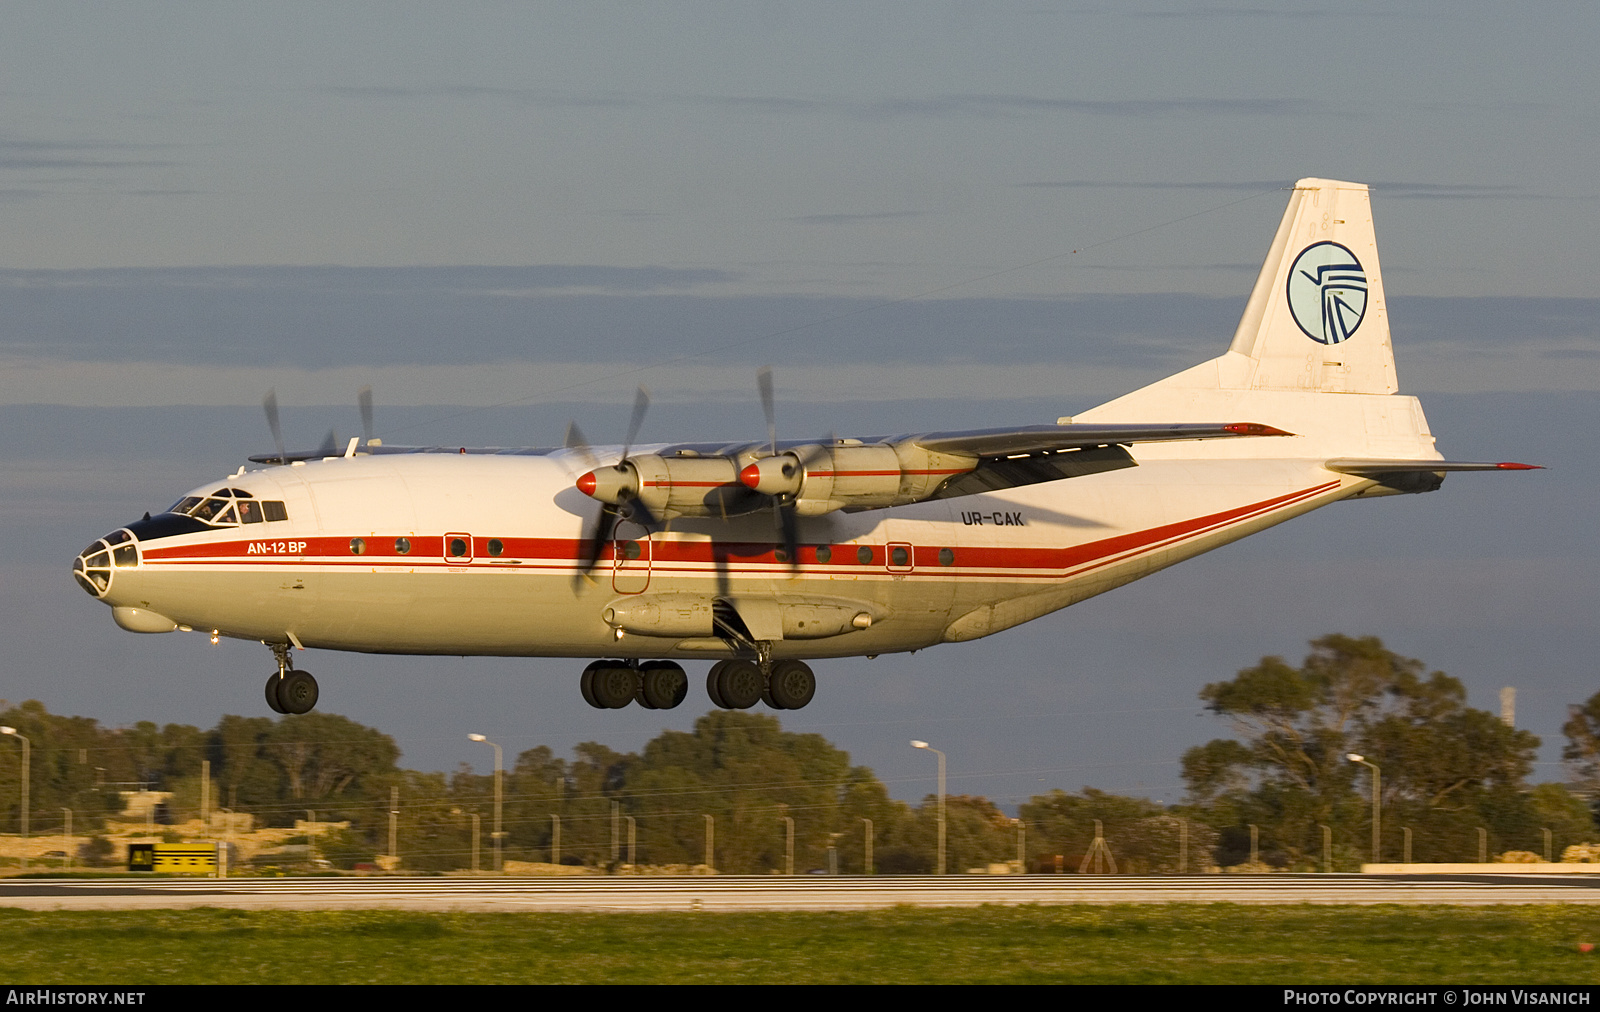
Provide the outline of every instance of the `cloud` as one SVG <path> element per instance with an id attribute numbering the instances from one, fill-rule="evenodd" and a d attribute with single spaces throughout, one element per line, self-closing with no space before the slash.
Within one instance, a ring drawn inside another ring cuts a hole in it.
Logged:
<path id="1" fill-rule="evenodd" d="M 1525 192 L 1518 186 L 1417 182 L 1378 181 L 1368 183 L 1371 190 L 1385 199 L 1479 200 L 1484 199 L 1557 199 L 1548 196 Z M 1163 181 L 1073 180 L 1051 181 L 1046 180 L 1013 184 L 1019 188 L 1057 188 L 1080 189 L 1252 191 L 1274 189 L 1289 190 L 1293 185 L 1294 180 L 1219 181 Z"/>
<path id="2" fill-rule="evenodd" d="M 1042 181 L 1014 184 L 1020 188 L 1057 188 L 1169 190 L 1200 190 L 1253 191 L 1279 188 L 1287 190 L 1293 186 L 1293 180 L 1265 180 L 1234 182 L 1150 182 L 1083 180 Z"/>
<path id="3" fill-rule="evenodd" d="M 283 366 L 237 366 L 172 362 L 65 361 L 36 358 L 0 358 L 0 405 L 49 404 L 84 407 L 257 406 L 266 390 L 274 387 L 284 405 L 332 405 L 351 400 L 361 385 L 372 385 L 389 405 L 442 406 L 526 403 L 629 403 L 637 384 L 645 380 L 660 403 L 701 404 L 747 400 L 754 385 L 754 370 L 746 364 L 517 361 L 444 365 L 352 365 L 330 368 Z M 1026 364 L 886 362 L 784 367 L 779 374 L 784 388 L 807 399 L 843 403 L 933 398 L 991 400 L 1084 396 L 1139 386 L 1144 371 L 1126 366 L 1074 367 L 1059 363 Z"/>
<path id="4" fill-rule="evenodd" d="M 468 293 L 479 295 L 584 290 L 636 292 L 686 289 L 701 285 L 738 279 L 735 273 L 711 269 L 556 264 L 516 266 L 476 265 L 453 266 L 347 267 L 337 265 L 149 268 L 0 269 L 0 291 L 53 289 L 86 291 L 169 290 L 336 292 L 352 294 L 392 294 L 401 292 L 431 294 Z"/>
<path id="5" fill-rule="evenodd" d="M 1171 98 L 1099 100 L 1005 93 L 953 93 L 866 100 L 822 96 L 806 97 L 688 93 L 651 94 L 612 92 L 587 94 L 540 88 L 512 88 L 463 85 L 436 85 L 427 87 L 345 86 L 325 89 L 326 94 L 354 100 L 409 101 L 443 99 L 466 100 L 491 99 L 544 108 L 625 109 L 671 106 L 772 115 L 834 115 L 867 120 L 969 117 L 984 119 L 1039 114 L 1064 114 L 1145 118 L 1211 115 L 1286 117 L 1319 114 L 1352 115 L 1349 103 L 1332 104 L 1298 99 Z"/>
<path id="6" fill-rule="evenodd" d="M 893 211 L 891 212 L 815 214 L 788 218 L 784 220 L 805 224 L 850 224 L 869 221 L 909 218 L 921 216 L 925 212 L 915 211 Z"/>
<path id="7" fill-rule="evenodd" d="M 533 393 L 575 399 L 624 395 L 639 379 L 688 399 L 746 387 L 751 370 L 768 361 L 786 371 L 813 370 L 818 392 L 848 401 L 869 389 L 888 400 L 908 396 L 921 383 L 955 397 L 1041 397 L 1043 388 L 1119 392 L 1212 357 L 1227 346 L 1244 299 L 1179 293 L 889 300 L 835 297 L 718 295 L 705 291 L 738 275 L 716 270 L 542 265 L 522 267 L 250 267 L 0 271 L 0 403 L 125 404 L 252 403 L 268 385 L 303 387 L 302 402 L 332 397 L 383 376 L 401 404 L 483 403 Z M 1525 297 L 1396 297 L 1389 302 L 1402 381 L 1408 391 L 1600 390 L 1600 299 Z M 1219 262 L 1181 268 L 1246 274 L 1253 265 Z M 606 377 L 598 387 L 573 385 Z"/>
<path id="8" fill-rule="evenodd" d="M 0 170 L 120 169 L 127 168 L 171 167 L 182 163 L 164 159 L 128 157 L 139 153 L 172 151 L 180 146 L 171 144 L 137 144 L 96 141 L 55 141 L 0 138 Z"/>

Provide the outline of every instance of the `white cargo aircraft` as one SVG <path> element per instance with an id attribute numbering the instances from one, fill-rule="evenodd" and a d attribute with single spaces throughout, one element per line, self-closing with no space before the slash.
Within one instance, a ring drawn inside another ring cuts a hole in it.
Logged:
<path id="1" fill-rule="evenodd" d="M 781 443 L 774 435 L 770 372 L 761 374 L 767 441 L 631 446 L 647 401 L 640 392 L 626 446 L 589 448 L 573 433 L 560 449 L 395 448 L 368 436 L 338 451 L 286 455 L 269 397 L 277 454 L 252 459 L 270 466 L 202 484 L 171 507 L 100 538 L 75 561 L 74 578 L 128 631 L 151 633 L 182 629 L 263 642 L 277 655 L 265 699 L 276 712 L 307 713 L 319 698 L 316 680 L 293 666 L 291 648 L 410 654 L 599 657 L 581 673 L 582 695 L 595 707 L 673 708 L 685 698 L 689 680 L 678 660 L 711 660 L 706 691 L 719 708 L 804 708 L 816 690 L 809 659 L 908 651 L 986 636 L 1052 612 L 1338 500 L 1436 490 L 1447 471 L 1527 469 L 1530 465 L 1444 461 L 1415 398 L 1399 395 L 1367 186 L 1309 178 L 1298 181 L 1229 349 L 1220 356 L 1054 425 Z"/>

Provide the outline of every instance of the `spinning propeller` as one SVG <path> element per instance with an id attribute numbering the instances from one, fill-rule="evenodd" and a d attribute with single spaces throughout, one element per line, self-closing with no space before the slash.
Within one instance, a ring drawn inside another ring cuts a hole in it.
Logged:
<path id="1" fill-rule="evenodd" d="M 648 390 L 641 384 L 637 390 L 632 415 L 621 455 L 617 464 L 604 467 L 594 467 L 576 480 L 578 490 L 602 502 L 593 534 L 588 539 L 588 549 L 577 579 L 587 578 L 597 564 L 604 545 L 612 540 L 618 521 L 629 520 L 651 531 L 660 523 L 639 496 L 639 475 L 628 458 L 650 403 Z M 595 460 L 592 451 L 575 423 L 569 423 L 565 443 L 569 447 L 580 451 L 588 462 Z"/>
<path id="2" fill-rule="evenodd" d="M 277 453 L 272 456 L 252 456 L 247 458 L 254 462 L 281 465 L 287 464 L 290 459 L 285 447 L 278 404 L 274 387 L 267 392 L 263 402 L 263 408 Z M 370 386 L 363 386 L 357 394 L 364 436 L 364 446 L 382 445 L 374 436 L 372 391 Z M 311 453 L 296 453 L 293 459 L 299 460 L 338 455 L 341 451 L 336 429 L 330 429 L 319 447 Z"/>

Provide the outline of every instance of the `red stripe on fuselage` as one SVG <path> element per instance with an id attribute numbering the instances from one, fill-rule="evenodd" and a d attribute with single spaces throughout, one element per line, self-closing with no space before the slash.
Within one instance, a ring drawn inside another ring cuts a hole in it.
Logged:
<path id="1" fill-rule="evenodd" d="M 443 537 L 410 536 L 411 552 L 401 555 L 390 537 L 362 536 L 364 554 L 351 553 L 351 538 L 322 536 L 278 541 L 250 540 L 144 547 L 143 560 L 150 565 L 222 565 L 305 566 L 345 569 L 381 567 L 569 570 L 589 556 L 585 540 L 566 538 L 502 538 L 502 556 L 488 555 L 488 537 L 473 537 L 474 559 L 445 559 Z M 912 577 L 948 577 L 1063 576 L 1109 565 L 1293 505 L 1340 487 L 1341 482 L 1334 481 L 1241 507 L 1079 545 L 1060 547 L 953 546 L 915 545 Z M 770 576 L 773 567 L 789 568 L 773 556 L 782 546 L 767 542 L 666 541 L 651 542 L 651 567 L 659 573 L 676 575 L 748 573 Z M 827 562 L 817 561 L 815 545 L 800 545 L 800 564 L 809 572 L 880 576 L 884 571 L 885 547 L 846 543 L 828 546 L 833 557 Z M 953 564 L 939 565 L 938 553 L 947 546 L 956 553 Z M 263 546 L 305 546 L 300 553 L 262 550 Z M 598 561 L 614 564 L 615 550 L 608 544 Z M 873 552 L 870 562 L 858 561 L 857 551 L 864 546 Z"/>

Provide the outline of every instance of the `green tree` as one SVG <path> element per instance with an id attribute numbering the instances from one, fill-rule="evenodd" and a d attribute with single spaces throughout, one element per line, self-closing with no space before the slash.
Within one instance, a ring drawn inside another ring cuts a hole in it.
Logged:
<path id="1" fill-rule="evenodd" d="M 1563 750 L 1563 758 L 1574 784 L 1591 799 L 1596 820 L 1600 820 L 1600 693 L 1595 693 L 1584 704 L 1569 706 L 1569 718 L 1561 728 L 1568 742 Z"/>
<path id="2" fill-rule="evenodd" d="M 1027 828 L 1028 865 L 1031 870 L 1053 871 L 1059 854 L 1064 871 L 1076 872 L 1093 841 L 1096 819 L 1101 822 L 1107 845 L 1121 873 L 1174 873 L 1182 869 L 1194 873 L 1211 866 L 1218 833 L 1204 822 L 1188 817 L 1187 811 L 1169 812 L 1161 805 L 1148 799 L 1119 796 L 1086 787 L 1077 795 L 1058 790 L 1034 797 L 1018 809 Z M 1181 844 L 1187 836 L 1187 855 Z"/>
<path id="3" fill-rule="evenodd" d="M 1299 668 L 1271 656 L 1227 681 L 1207 685 L 1199 695 L 1211 711 L 1230 720 L 1237 739 L 1218 739 L 1184 753 L 1183 772 L 1192 799 L 1223 834 L 1222 863 L 1243 861 L 1250 823 L 1260 827 L 1263 858 L 1279 865 L 1309 869 L 1320 865 L 1323 824 L 1348 848 L 1372 817 L 1363 786 L 1366 771 L 1346 759 L 1347 753 L 1359 753 L 1382 769 L 1385 848 L 1397 858 L 1402 828 L 1412 828 L 1415 860 L 1461 860 L 1471 852 L 1477 827 L 1486 826 L 1496 840 L 1511 840 L 1528 819 L 1525 783 L 1539 739 L 1505 725 L 1492 714 L 1466 707 L 1463 684 L 1441 672 L 1427 673 L 1422 662 L 1393 654 L 1375 637 L 1332 635 L 1316 640 Z"/>

